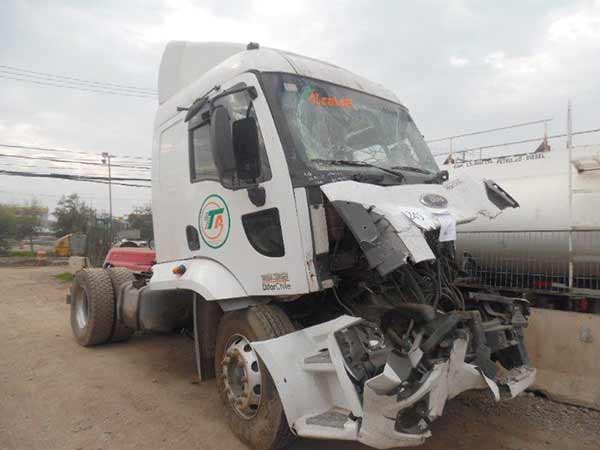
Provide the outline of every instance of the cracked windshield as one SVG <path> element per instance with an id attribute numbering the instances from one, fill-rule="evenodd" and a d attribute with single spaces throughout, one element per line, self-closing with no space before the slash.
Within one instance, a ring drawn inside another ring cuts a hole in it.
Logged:
<path id="1" fill-rule="evenodd" d="M 328 83 L 300 77 L 282 75 L 279 102 L 294 142 L 299 158 L 312 168 L 319 169 L 329 169 L 334 165 L 338 167 L 356 171 L 358 166 L 374 166 L 391 170 L 407 170 L 413 172 L 436 173 L 438 168 L 425 141 L 408 113 L 402 106 L 386 100 Z"/>

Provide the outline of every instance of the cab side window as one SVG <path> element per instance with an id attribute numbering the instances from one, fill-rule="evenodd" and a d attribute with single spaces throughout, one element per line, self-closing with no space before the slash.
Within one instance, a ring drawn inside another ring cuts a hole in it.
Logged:
<path id="1" fill-rule="evenodd" d="M 189 134 L 191 182 L 203 180 L 217 180 L 219 179 L 210 144 L 210 129 L 209 122 L 207 121 L 190 129 Z"/>
<path id="2" fill-rule="evenodd" d="M 189 123 L 189 144 L 190 178 L 192 183 L 205 180 L 212 180 L 219 181 L 219 175 L 215 164 L 210 142 L 210 120 L 207 106 L 192 117 Z M 248 117 L 256 118 L 256 113 L 251 100 L 247 92 L 239 92 L 217 99 L 215 106 L 223 106 L 228 110 L 232 123 L 237 120 Z M 260 183 L 271 179 L 272 175 L 260 127 L 257 123 L 260 152 L 261 174 L 256 181 Z"/>
<path id="3" fill-rule="evenodd" d="M 249 117 L 253 117 L 256 121 L 257 125 L 259 147 L 261 168 L 261 175 L 256 181 L 259 183 L 270 180 L 272 176 L 263 137 L 261 132 L 260 123 L 257 118 L 254 106 L 247 92 L 241 92 L 223 97 L 216 101 L 214 105 L 222 105 L 228 110 L 232 123 L 237 120 Z"/>

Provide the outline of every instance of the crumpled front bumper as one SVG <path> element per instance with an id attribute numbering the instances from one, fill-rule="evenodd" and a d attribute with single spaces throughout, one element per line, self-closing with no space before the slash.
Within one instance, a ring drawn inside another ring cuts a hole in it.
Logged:
<path id="1" fill-rule="evenodd" d="M 342 316 L 336 319 L 277 338 L 251 344 L 268 369 L 275 383 L 291 429 L 300 436 L 312 438 L 355 440 L 375 448 L 383 449 L 421 444 L 431 435 L 428 424 L 442 414 L 446 401 L 465 391 L 473 389 L 490 389 L 495 399 L 500 400 L 501 396 L 514 397 L 534 383 L 536 370 L 526 366 L 517 367 L 495 381 L 486 376 L 480 368 L 465 361 L 468 345 L 468 335 L 454 339 L 449 358 L 436 364 L 416 382 L 408 383 L 399 376 L 398 364 L 406 364 L 406 361 L 394 360 L 395 354 L 391 353 L 382 373 L 367 380 L 360 391 L 353 382 L 335 334 L 361 322 L 361 318 Z"/>
<path id="2" fill-rule="evenodd" d="M 513 398 L 535 382 L 536 369 L 529 367 L 522 367 L 509 372 L 505 382 L 496 382 L 487 377 L 478 367 L 465 362 L 467 339 L 456 339 L 448 361 L 436 365 L 416 391 L 407 397 L 399 399 L 397 395 L 393 395 L 396 386 L 400 386 L 400 380 L 394 380 L 394 374 L 387 371 L 367 381 L 365 387 L 363 408 L 364 412 L 362 425 L 359 431 L 358 440 L 367 445 L 380 449 L 421 444 L 431 434 L 428 428 L 429 423 L 442 415 L 446 401 L 468 390 L 489 388 L 497 402 L 501 399 L 501 393 L 505 387 Z M 419 425 L 414 426 L 416 432 L 407 432 L 402 426 L 402 420 L 407 415 L 421 417 L 421 426 L 423 431 L 419 432 Z M 390 389 L 378 389 L 380 385 L 395 386 Z"/>

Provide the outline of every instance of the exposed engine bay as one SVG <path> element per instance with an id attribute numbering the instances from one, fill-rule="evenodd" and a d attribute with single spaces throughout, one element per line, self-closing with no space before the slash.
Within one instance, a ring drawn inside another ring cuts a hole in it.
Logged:
<path id="1" fill-rule="evenodd" d="M 366 195 L 347 195 L 349 191 L 365 190 L 357 184 L 344 186 L 342 198 L 336 197 L 335 189 L 321 188 L 327 197 L 324 202 L 330 248 L 325 264 L 335 286 L 312 297 L 285 304 L 286 311 L 302 330 L 276 339 L 253 344 L 274 378 L 291 427 L 301 436 L 358 440 L 376 448 L 417 445 L 430 435 L 429 426 L 441 414 L 447 400 L 469 389 L 489 389 L 496 399 L 515 396 L 533 383 L 535 377 L 523 341 L 523 328 L 527 326 L 529 307 L 526 300 L 482 292 L 463 292 L 452 284 L 460 273 L 455 261 L 454 239 L 448 239 L 448 219 L 467 222 L 474 219 L 452 209 L 452 195 L 428 194 L 435 207 L 425 208 L 410 204 L 398 213 L 393 211 L 390 203 L 365 201 Z M 487 212 L 478 207 L 475 214 L 492 216 L 514 201 L 505 192 L 480 186 L 481 202 L 488 201 Z M 306 386 L 300 396 L 287 391 L 287 385 Z M 299 358 L 304 370 L 293 372 Z M 378 186 L 369 186 L 365 189 L 377 190 Z"/>

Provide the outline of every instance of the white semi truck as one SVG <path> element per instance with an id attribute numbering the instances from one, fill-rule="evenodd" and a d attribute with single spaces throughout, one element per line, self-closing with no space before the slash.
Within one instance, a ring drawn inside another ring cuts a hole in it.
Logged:
<path id="1" fill-rule="evenodd" d="M 122 268 L 85 269 L 77 273 L 70 295 L 72 329 L 83 347 L 126 339 L 137 330 L 193 330 L 198 371 L 202 380 L 215 377 L 232 431 L 256 450 L 284 448 L 294 436 L 358 441 L 379 449 L 422 444 L 430 434 L 430 423 L 442 414 L 446 401 L 469 389 L 488 389 L 496 399 L 515 396 L 532 384 L 536 373 L 529 361 L 522 337 L 529 311 L 527 301 L 481 292 L 462 292 L 452 285 L 457 273 L 454 245 L 457 224 L 494 217 L 517 203 L 494 182 L 448 177 L 438 167 L 408 111 L 391 91 L 334 65 L 293 54 L 249 44 L 171 42 L 164 53 L 159 76 L 159 100 L 153 148 L 153 207 L 157 262 L 150 274 L 133 274 Z"/>

